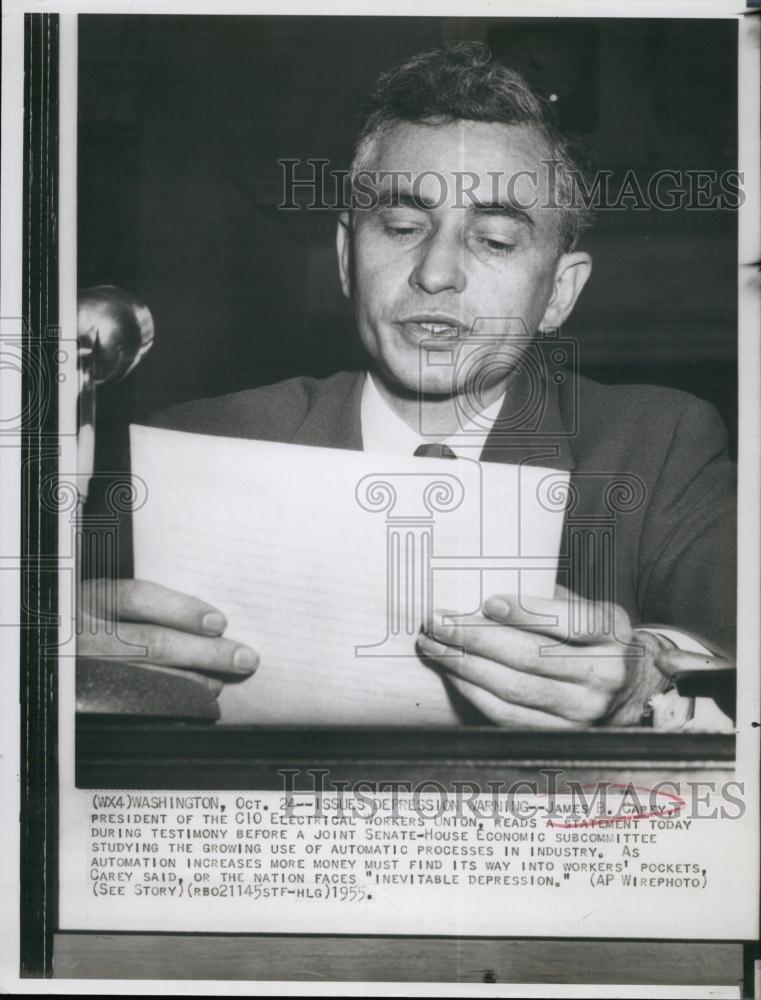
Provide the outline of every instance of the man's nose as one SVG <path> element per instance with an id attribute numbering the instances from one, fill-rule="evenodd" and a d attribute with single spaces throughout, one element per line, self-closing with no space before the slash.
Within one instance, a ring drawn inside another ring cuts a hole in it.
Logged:
<path id="1" fill-rule="evenodd" d="M 447 290 L 452 290 L 459 293 L 465 290 L 466 282 L 462 246 L 454 234 L 439 231 L 433 233 L 418 249 L 419 256 L 410 277 L 410 284 L 432 294 Z"/>

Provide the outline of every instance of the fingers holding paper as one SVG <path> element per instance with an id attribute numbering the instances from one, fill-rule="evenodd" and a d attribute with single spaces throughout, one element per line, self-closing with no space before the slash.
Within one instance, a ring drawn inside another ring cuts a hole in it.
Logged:
<path id="1" fill-rule="evenodd" d="M 420 653 L 445 671 L 448 681 L 493 723 L 516 728 L 581 728 L 596 724 L 629 725 L 638 723 L 645 700 L 662 686 L 663 678 L 653 663 L 655 651 L 647 637 L 634 637 L 627 613 L 614 605 L 594 605 L 559 587 L 554 600 L 499 594 L 485 602 L 481 614 L 453 618 L 451 613 L 435 612 L 428 629 L 417 639 Z"/>
<path id="2" fill-rule="evenodd" d="M 218 677 L 247 677 L 256 670 L 260 658 L 250 648 L 222 635 L 227 625 L 225 617 L 219 610 L 197 598 L 142 580 L 97 579 L 83 582 L 79 604 L 80 614 L 78 656 L 87 657 L 129 659 L 144 664 L 184 669 L 210 675 L 214 678 L 211 684 L 216 693 L 222 687 Z"/>

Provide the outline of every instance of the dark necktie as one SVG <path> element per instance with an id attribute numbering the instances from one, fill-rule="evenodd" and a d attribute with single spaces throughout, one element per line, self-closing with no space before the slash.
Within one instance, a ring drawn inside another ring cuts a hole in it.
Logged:
<path id="1" fill-rule="evenodd" d="M 420 445 L 413 454 L 417 457 L 428 457 L 454 459 L 457 457 L 450 447 L 442 443 L 432 443 Z"/>

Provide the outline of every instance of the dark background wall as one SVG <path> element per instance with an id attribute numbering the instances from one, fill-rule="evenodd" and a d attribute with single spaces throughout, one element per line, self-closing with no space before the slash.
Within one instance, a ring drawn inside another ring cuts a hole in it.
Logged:
<path id="1" fill-rule="evenodd" d="M 157 345 L 134 376 L 102 397 L 101 412 L 106 423 L 117 414 L 135 419 L 173 402 L 272 382 L 296 374 L 321 375 L 362 364 L 349 307 L 341 297 L 334 261 L 334 212 L 277 211 L 281 196 L 280 158 L 324 158 L 346 169 L 363 92 L 381 69 L 417 51 L 457 38 L 483 39 L 546 96 L 554 93 L 560 123 L 585 140 L 593 167 L 610 170 L 619 183 L 629 168 L 646 180 L 658 169 L 724 171 L 736 167 L 736 24 L 730 21 L 549 19 L 113 16 L 80 16 L 79 284 L 118 283 L 143 295 L 156 317 Z M 582 371 L 605 381 L 644 381 L 677 386 L 717 404 L 734 438 L 736 429 L 736 212 L 632 209 L 602 212 L 584 244 L 596 261 L 594 274 L 563 334 L 578 339 Z"/>

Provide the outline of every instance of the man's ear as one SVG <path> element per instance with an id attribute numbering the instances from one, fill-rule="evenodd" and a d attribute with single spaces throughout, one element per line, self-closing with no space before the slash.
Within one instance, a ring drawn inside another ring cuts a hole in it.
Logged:
<path id="1" fill-rule="evenodd" d="M 351 244 L 352 240 L 351 219 L 348 211 L 342 211 L 339 216 L 336 238 L 339 272 L 343 294 L 347 299 L 351 299 Z"/>
<path id="2" fill-rule="evenodd" d="M 561 255 L 556 266 L 553 291 L 539 328 L 560 328 L 570 315 L 581 292 L 591 273 L 592 261 L 590 255 L 584 252 L 574 252 Z"/>

